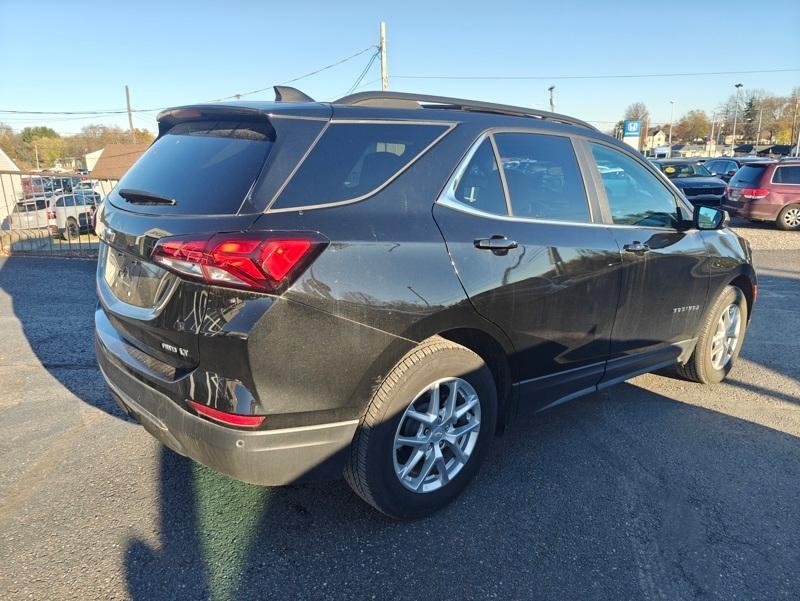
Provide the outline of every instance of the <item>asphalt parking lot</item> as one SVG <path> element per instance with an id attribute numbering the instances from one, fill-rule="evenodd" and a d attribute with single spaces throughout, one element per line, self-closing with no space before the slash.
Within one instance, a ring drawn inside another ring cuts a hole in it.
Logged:
<path id="1" fill-rule="evenodd" d="M 0 558 L 1 599 L 486 599 L 797 599 L 800 592 L 800 337 L 800 234 L 750 226 L 739 229 L 754 242 L 761 292 L 740 360 L 727 383 L 712 387 L 691 384 L 667 375 L 647 375 L 516 424 L 495 445 L 478 478 L 457 502 L 433 518 L 411 523 L 392 523 L 362 504 L 342 481 L 270 489 L 237 483 L 167 451 L 119 412 L 100 380 L 92 349 L 94 263 L 85 260 L 0 258 Z"/>

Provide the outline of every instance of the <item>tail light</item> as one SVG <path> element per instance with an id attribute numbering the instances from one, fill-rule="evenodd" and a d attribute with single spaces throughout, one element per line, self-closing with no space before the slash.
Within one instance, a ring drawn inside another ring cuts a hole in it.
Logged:
<path id="1" fill-rule="evenodd" d="M 329 243 L 319 234 L 307 232 L 217 233 L 209 237 L 185 236 L 162 238 L 156 244 L 151 255 L 152 261 L 173 272 L 214 285 L 246 289 L 270 293 L 279 293 L 286 289 Z"/>
<path id="2" fill-rule="evenodd" d="M 265 419 L 266 416 L 247 415 L 235 414 L 218 410 L 198 402 L 191 400 L 187 400 L 188 405 L 194 409 L 199 414 L 221 423 L 241 427 L 248 427 L 253 428 L 261 425 Z"/>
<path id="3" fill-rule="evenodd" d="M 52 219 L 56 219 L 56 212 L 51 210 L 48 210 L 47 213 L 47 218 L 48 220 Z"/>
<path id="4" fill-rule="evenodd" d="M 769 193 L 769 189 L 759 188 L 745 188 L 741 190 L 741 195 L 745 198 L 752 200 L 765 198 Z"/>

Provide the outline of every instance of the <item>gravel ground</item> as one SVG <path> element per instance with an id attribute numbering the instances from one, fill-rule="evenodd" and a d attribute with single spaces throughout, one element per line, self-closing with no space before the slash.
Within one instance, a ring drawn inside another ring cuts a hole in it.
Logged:
<path id="1" fill-rule="evenodd" d="M 773 223 L 766 223 L 750 222 L 746 220 L 739 219 L 735 219 L 731 221 L 733 229 L 741 236 L 749 240 L 754 249 L 763 250 L 800 250 L 800 231 L 785 231 L 779 230 Z"/>
<path id="2" fill-rule="evenodd" d="M 342 599 L 793 599 L 800 590 L 800 385 L 796 377 L 800 339 L 791 333 L 800 330 L 800 251 L 759 249 L 760 297 L 740 360 L 727 383 L 706 388 L 664 375 L 647 375 L 517 423 L 495 442 L 484 470 L 457 502 L 431 519 L 408 523 L 389 522 L 359 501 L 342 482 L 265 489 L 232 481 L 165 450 L 115 408 L 96 371 L 91 345 L 94 264 L 87 261 L 0 257 L 0 558 L 0 599 Z M 744 227 L 757 249 L 796 244 L 800 235 Z"/>

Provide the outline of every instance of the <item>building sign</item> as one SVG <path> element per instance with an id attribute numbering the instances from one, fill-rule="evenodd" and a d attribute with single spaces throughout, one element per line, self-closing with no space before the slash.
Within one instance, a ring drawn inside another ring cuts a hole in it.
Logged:
<path id="1" fill-rule="evenodd" d="M 641 131 L 641 120 L 624 120 L 624 125 L 623 138 L 631 137 L 639 138 Z"/>

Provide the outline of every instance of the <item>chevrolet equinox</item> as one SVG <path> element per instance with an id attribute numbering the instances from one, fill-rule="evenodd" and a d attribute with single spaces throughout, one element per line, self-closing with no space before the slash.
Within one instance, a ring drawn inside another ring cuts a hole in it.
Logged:
<path id="1" fill-rule="evenodd" d="M 96 214 L 101 243 L 97 275 L 96 352 L 104 378 L 122 408 L 169 448 L 236 479 L 267 486 L 342 475 L 361 498 L 386 514 L 398 519 L 426 516 L 454 499 L 475 475 L 495 434 L 523 409 L 540 411 L 641 374 L 675 364 L 681 376 L 700 383 L 721 382 L 737 359 L 757 292 L 749 244 L 727 228 L 727 214 L 716 208 L 691 206 L 661 173 L 627 146 L 572 117 L 518 107 L 409 93 L 365 92 L 320 104 L 293 88 L 277 87 L 275 102 L 246 102 L 180 107 L 160 113 L 158 138 L 109 195 Z"/>

